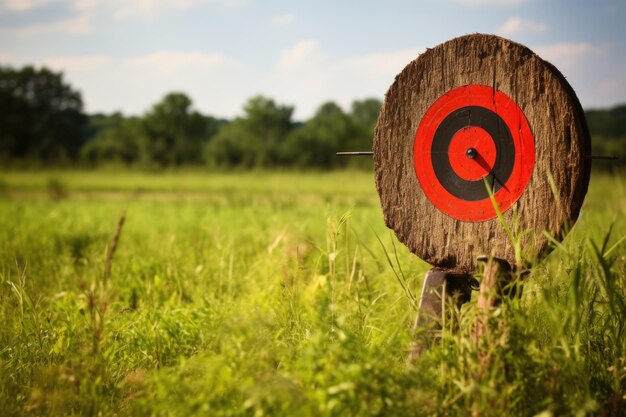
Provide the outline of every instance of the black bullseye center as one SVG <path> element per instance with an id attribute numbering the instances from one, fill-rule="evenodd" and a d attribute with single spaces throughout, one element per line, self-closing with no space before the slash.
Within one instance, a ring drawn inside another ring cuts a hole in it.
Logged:
<path id="1" fill-rule="evenodd" d="M 476 149 L 469 147 L 466 152 L 466 156 L 470 159 L 475 159 L 477 155 L 477 153 Z"/>

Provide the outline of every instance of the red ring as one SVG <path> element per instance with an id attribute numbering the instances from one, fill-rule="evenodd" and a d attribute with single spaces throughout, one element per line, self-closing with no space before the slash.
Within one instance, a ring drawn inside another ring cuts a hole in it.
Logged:
<path id="1" fill-rule="evenodd" d="M 492 111 L 502 118 L 510 131 L 514 143 L 515 153 L 512 172 L 507 182 L 495 193 L 494 198 L 501 212 L 506 211 L 520 198 L 531 177 L 535 160 L 535 145 L 531 129 L 522 111 L 516 103 L 505 94 L 490 87 L 481 85 L 466 85 L 449 91 L 437 99 L 426 112 L 420 123 L 415 136 L 413 158 L 416 175 L 421 187 L 428 198 L 439 210 L 458 220 L 479 222 L 496 217 L 496 213 L 489 197 L 478 201 L 469 201 L 458 198 L 447 191 L 438 180 L 432 165 L 431 150 L 434 135 L 441 122 L 450 114 L 460 108 L 468 106 L 480 106 Z M 457 175 L 464 179 L 471 180 L 481 172 L 474 167 L 467 168 L 457 160 L 457 155 L 449 153 L 450 162 Z M 448 150 L 453 147 L 456 140 L 456 134 Z M 484 154 L 488 149 L 485 144 L 482 150 Z M 488 166 L 494 166 L 492 161 Z"/>

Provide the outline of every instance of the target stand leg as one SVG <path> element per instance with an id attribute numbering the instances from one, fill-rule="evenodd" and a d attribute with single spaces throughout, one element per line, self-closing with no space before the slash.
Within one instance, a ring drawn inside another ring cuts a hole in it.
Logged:
<path id="1" fill-rule="evenodd" d="M 505 290 L 512 281 L 512 269 L 508 262 L 497 258 L 492 258 L 482 257 L 478 260 L 485 263 L 483 273 L 483 279 L 480 285 L 479 297 L 477 303 L 477 308 L 482 309 L 486 309 L 497 306 L 501 302 L 502 298 L 505 294 Z"/>
<path id="2" fill-rule="evenodd" d="M 478 313 L 474 331 L 474 340 L 477 344 L 488 328 L 489 311 L 499 305 L 505 297 L 512 299 L 521 297 L 522 290 L 523 288 L 521 282 L 515 284 L 515 272 L 511 267 L 509 263 L 501 259 L 483 256 L 478 258 L 478 261 L 484 263 L 483 276 L 478 297 L 477 304 Z M 521 273 L 522 278 L 527 275 L 528 271 Z"/>
<path id="3" fill-rule="evenodd" d="M 419 305 L 418 315 L 414 327 L 416 334 L 416 341 L 411 344 L 409 351 L 409 361 L 413 361 L 423 353 L 429 346 L 440 338 L 443 325 L 449 320 L 455 318 L 449 309 L 454 308 L 459 309 L 462 305 L 470 300 L 472 288 L 476 282 L 472 275 L 438 268 L 433 268 L 426 273 Z"/>

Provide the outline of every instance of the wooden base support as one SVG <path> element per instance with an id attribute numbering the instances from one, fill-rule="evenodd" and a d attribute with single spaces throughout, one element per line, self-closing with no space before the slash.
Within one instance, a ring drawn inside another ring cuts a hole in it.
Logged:
<path id="1" fill-rule="evenodd" d="M 488 312 L 499 305 L 504 297 L 512 298 L 517 297 L 521 297 L 522 286 L 514 284 L 514 272 L 508 262 L 497 258 L 481 257 L 477 260 L 484 263 L 483 276 L 477 302 L 477 314 L 473 337 L 476 344 L 480 339 L 487 329 L 489 316 Z"/>
<path id="2" fill-rule="evenodd" d="M 409 348 L 409 360 L 412 361 L 422 354 L 431 344 L 439 338 L 443 324 L 453 316 L 448 308 L 459 308 L 471 299 L 472 287 L 476 286 L 477 282 L 471 274 L 460 273 L 438 268 L 433 268 L 426 273 L 419 305 L 419 310 L 414 327 L 417 333 L 415 342 Z"/>
<path id="3" fill-rule="evenodd" d="M 471 300 L 471 290 L 480 288 L 477 304 L 478 313 L 473 336 L 476 343 L 485 332 L 487 327 L 488 311 L 499 304 L 503 297 L 521 297 L 521 285 L 512 285 L 514 277 L 511 266 L 506 261 L 495 258 L 481 257 L 479 261 L 484 262 L 483 279 L 479 286 L 477 281 L 471 274 L 454 272 L 438 268 L 433 268 L 427 272 L 424 281 L 417 318 L 414 327 L 416 331 L 416 341 L 411 344 L 409 351 L 409 361 L 416 359 L 436 341 L 441 337 L 442 327 L 455 317 L 453 309 L 460 309 L 463 304 Z M 457 324 L 453 323 L 448 328 L 453 328 Z"/>

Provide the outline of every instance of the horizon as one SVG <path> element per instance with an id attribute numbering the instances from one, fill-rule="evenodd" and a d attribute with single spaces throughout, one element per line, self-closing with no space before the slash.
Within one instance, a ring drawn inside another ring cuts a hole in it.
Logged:
<path id="1" fill-rule="evenodd" d="M 397 74 L 423 50 L 467 33 L 493 33 L 523 44 L 554 65 L 565 75 L 586 110 L 611 108 L 626 102 L 626 46 L 621 43 L 626 31 L 621 23 L 626 17 L 626 5 L 615 1 L 603 0 L 589 4 L 583 1 L 549 0 L 423 0 L 417 5 L 401 0 L 378 4 L 316 2 L 312 4 L 275 1 L 262 3 L 252 0 L 142 0 L 130 3 L 119 0 L 3 0 L 0 4 L 0 65 L 45 67 L 63 72 L 65 81 L 81 92 L 86 114 L 122 112 L 126 116 L 140 116 L 170 91 L 183 92 L 191 98 L 197 111 L 224 119 L 240 116 L 246 100 L 260 94 L 295 108 L 293 120 L 307 120 L 323 102 L 334 101 L 347 111 L 353 101 L 371 97 L 381 100 Z"/>

